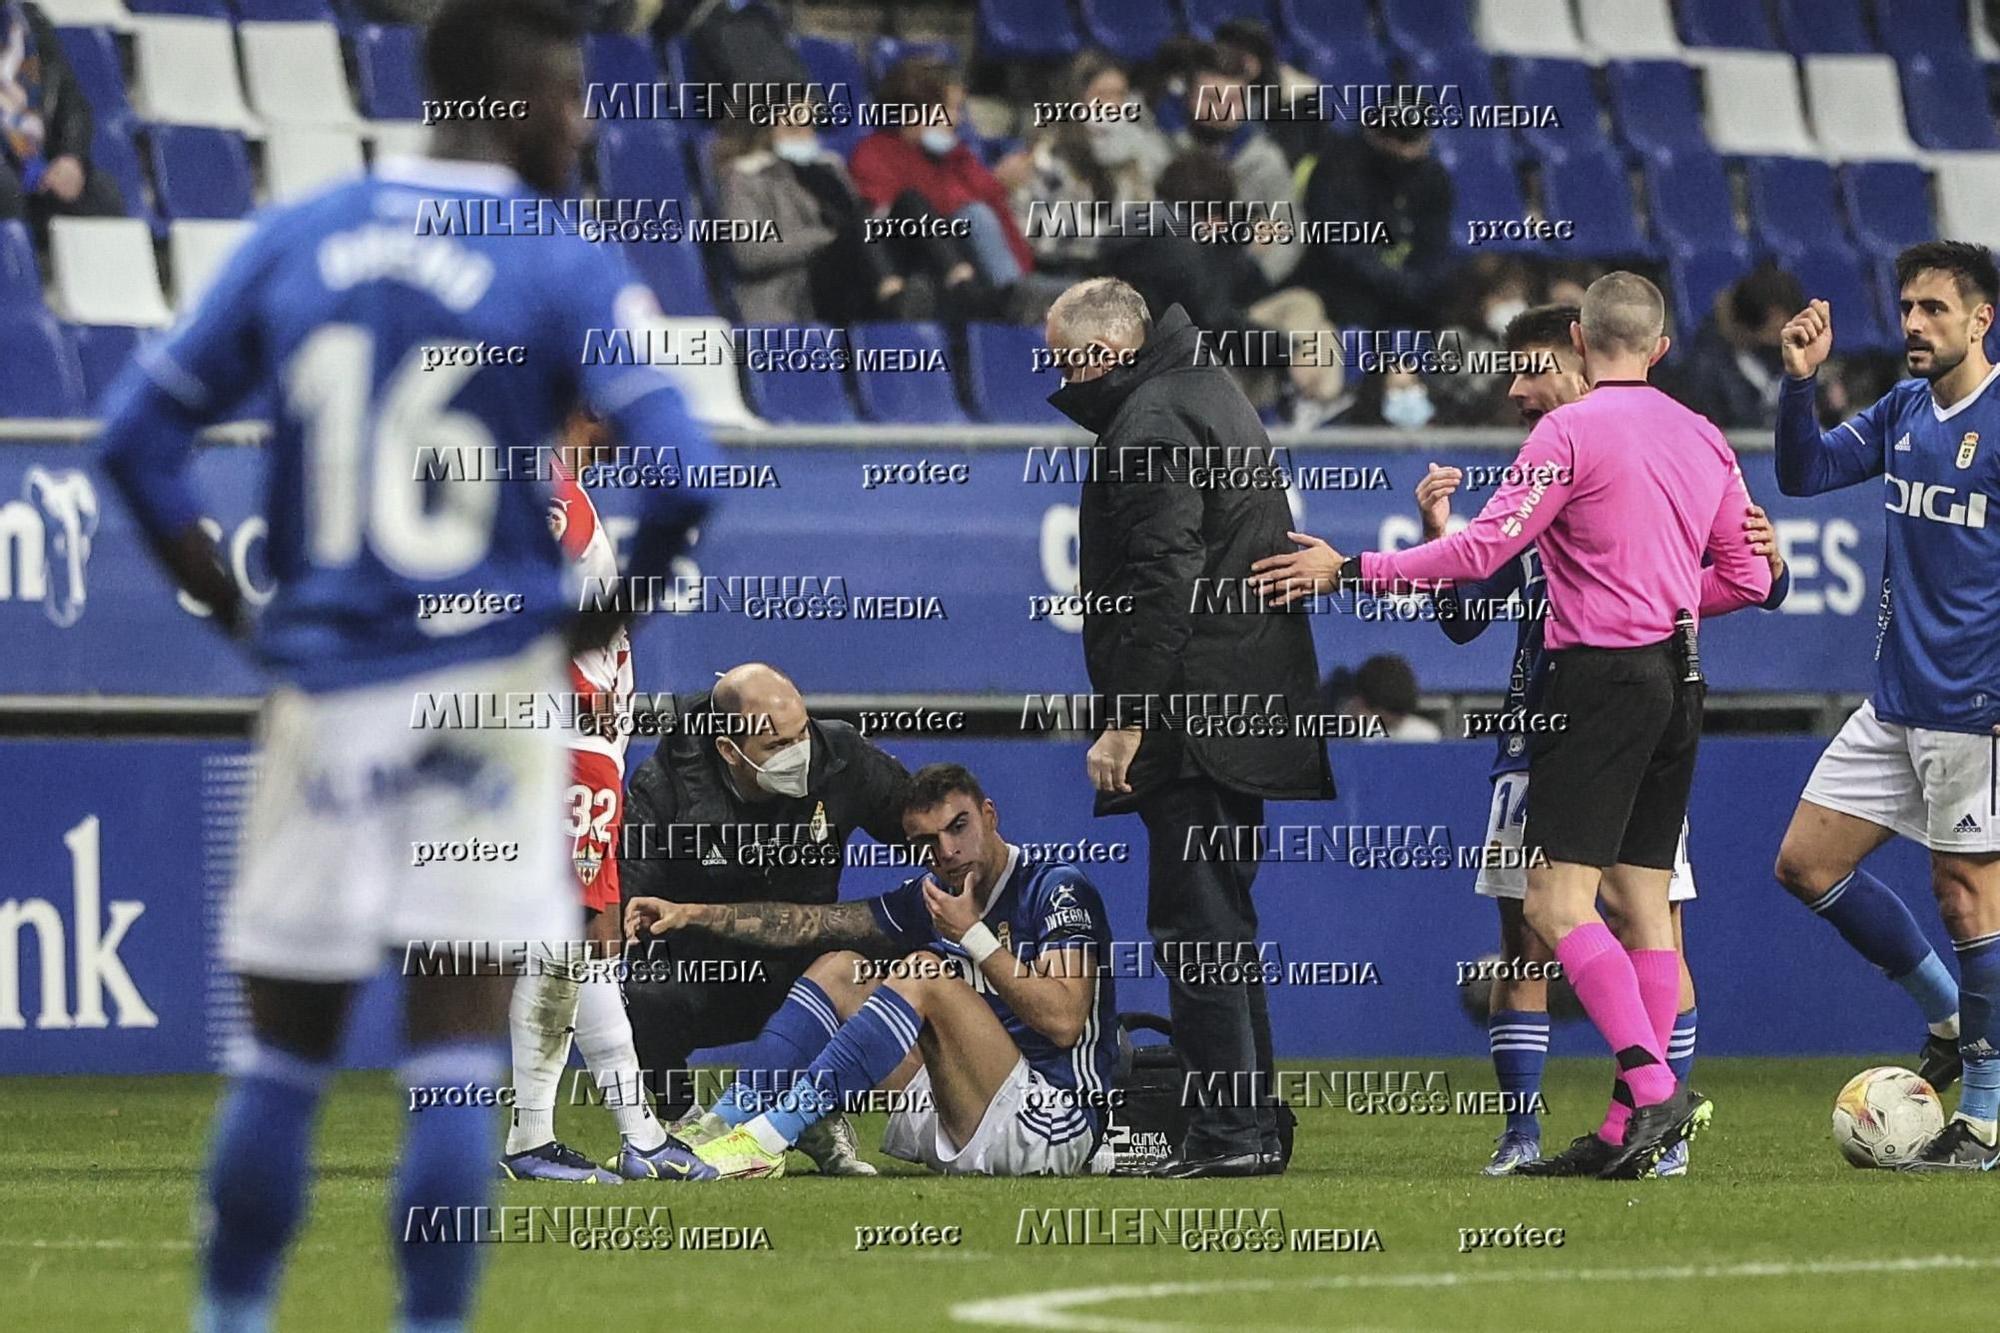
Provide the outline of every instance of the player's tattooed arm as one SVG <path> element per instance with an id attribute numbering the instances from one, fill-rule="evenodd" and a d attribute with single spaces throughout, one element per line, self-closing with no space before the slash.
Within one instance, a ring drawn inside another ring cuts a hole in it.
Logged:
<path id="1" fill-rule="evenodd" d="M 769 902 L 740 904 L 690 904 L 669 902 L 656 898 L 641 897 L 630 900 L 626 907 L 626 934 L 632 939 L 689 929 L 727 940 L 773 950 L 807 947 L 847 948 L 878 953 L 894 946 L 880 929 L 866 901 L 813 905 Z"/>

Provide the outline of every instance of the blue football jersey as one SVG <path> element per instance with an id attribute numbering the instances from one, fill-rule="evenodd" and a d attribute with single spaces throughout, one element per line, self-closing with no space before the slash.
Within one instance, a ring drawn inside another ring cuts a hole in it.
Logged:
<path id="1" fill-rule="evenodd" d="M 1546 682 L 1548 658 L 1544 648 L 1543 621 L 1546 605 L 1545 581 L 1537 549 L 1532 543 L 1486 579 L 1436 592 L 1440 625 L 1456 643 L 1472 642 L 1496 617 L 1497 610 L 1511 598 L 1518 598 L 1511 610 L 1516 628 L 1516 641 L 1502 713 L 1510 716 L 1533 710 Z M 1518 731 L 1500 733 L 1490 778 L 1529 768 L 1527 735 Z"/>
<path id="2" fill-rule="evenodd" d="M 194 427 L 222 419 L 250 394 L 275 395 L 265 486 L 269 570 L 278 588 L 253 627 L 254 650 L 275 675 L 309 690 L 345 688 L 511 653 L 576 613 L 582 592 L 549 526 L 549 446 L 579 402 L 612 421 L 622 446 L 689 465 L 711 461 L 710 447 L 663 370 L 647 364 L 587 364 L 586 332 L 642 327 L 659 309 L 619 255 L 570 233 L 430 235 L 419 218 L 539 198 L 514 173 L 497 164 L 392 158 L 377 171 L 268 214 L 234 254 L 196 309 L 169 337 L 144 349 L 112 392 L 103 461 L 144 527 L 162 537 L 196 520 L 200 504 L 186 482 Z M 642 531 L 694 522 L 703 505 L 684 485 L 651 489 Z M 419 596 L 456 595 L 471 614 L 419 615 Z"/>
<path id="3" fill-rule="evenodd" d="M 1872 706 L 1884 721 L 1936 730 L 1986 734 L 2000 718 L 2000 528 L 2000 512 L 1989 513 L 1990 500 L 2000 488 L 2000 366 L 1970 395 L 1947 410 L 1936 406 L 1928 380 L 1901 380 L 1873 405 L 1832 430 L 1821 432 L 1813 413 L 1814 380 L 1784 381 L 1775 446 L 1780 487 L 1789 495 L 1813 495 L 1881 476 L 1885 511 L 1885 551 L 1876 645 L 1877 679 Z"/>
<path id="4" fill-rule="evenodd" d="M 1077 1093 L 1075 1106 L 1034 1108 L 1025 1113 L 1040 1116 L 1052 1139 L 1066 1138 L 1078 1115 L 1101 1135 L 1103 1113 L 1116 1072 L 1118 1019 L 1108 917 L 1099 893 L 1079 869 L 1064 862 L 1033 862 L 1015 848 L 1006 882 L 982 918 L 1007 950 L 1029 967 L 1044 953 L 1065 949 L 1089 949 L 1097 961 L 1090 1017 L 1076 1046 L 1064 1050 L 1018 1017 L 976 970 L 970 969 L 965 948 L 939 937 L 924 900 L 921 875 L 869 902 L 878 927 L 904 950 L 927 950 L 957 961 L 1027 1060 L 1050 1085 Z"/>

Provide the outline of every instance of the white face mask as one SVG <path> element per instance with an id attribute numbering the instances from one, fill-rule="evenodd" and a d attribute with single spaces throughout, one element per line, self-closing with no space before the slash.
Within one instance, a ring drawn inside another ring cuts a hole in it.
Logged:
<path id="1" fill-rule="evenodd" d="M 780 159 L 796 165 L 804 165 L 812 162 L 820 156 L 820 146 L 815 138 L 796 138 L 773 141 L 771 150 Z"/>
<path id="2" fill-rule="evenodd" d="M 1388 424 L 1399 428 L 1412 429 L 1426 425 L 1434 415 L 1435 409 L 1425 388 L 1420 385 L 1406 385 L 1390 389 L 1384 395 L 1382 414 Z"/>
<path id="3" fill-rule="evenodd" d="M 808 789 L 811 740 L 809 731 L 798 743 L 781 749 L 766 765 L 759 765 L 737 746 L 737 753 L 742 762 L 749 765 L 755 772 L 757 785 L 768 793 L 793 798 L 805 797 Z"/>
<path id="4" fill-rule="evenodd" d="M 1497 338 L 1503 337 L 1509 323 L 1528 308 L 1526 301 L 1510 300 L 1490 307 L 1486 317 L 1489 331 Z"/>
<path id="5" fill-rule="evenodd" d="M 957 136 L 952 129 L 944 127 L 931 127 L 922 130 L 919 139 L 920 145 L 925 152 L 934 156 L 941 156 L 951 152 L 958 142 Z"/>

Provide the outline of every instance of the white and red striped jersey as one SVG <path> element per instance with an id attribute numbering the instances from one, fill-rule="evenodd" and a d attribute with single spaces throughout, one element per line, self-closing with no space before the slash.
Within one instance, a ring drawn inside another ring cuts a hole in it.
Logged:
<path id="1" fill-rule="evenodd" d="M 571 683 L 581 712 L 586 702 L 601 720 L 595 734 L 578 734 L 570 739 L 571 748 L 607 755 L 623 774 L 634 679 L 629 631 L 622 626 L 607 645 L 579 653 L 570 664 Z M 607 584 L 619 576 L 612 544 L 586 491 L 557 458 L 550 514 L 551 527 L 568 557 L 576 563 L 587 587 L 597 580 Z"/>

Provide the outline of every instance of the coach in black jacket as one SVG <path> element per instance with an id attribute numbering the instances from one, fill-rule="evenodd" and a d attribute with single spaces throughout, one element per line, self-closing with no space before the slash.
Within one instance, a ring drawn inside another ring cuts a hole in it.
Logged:
<path id="1" fill-rule="evenodd" d="M 1323 741 L 1292 721 L 1316 713 L 1316 654 L 1305 618 L 1241 600 L 1251 561 L 1287 549 L 1292 522 L 1283 485 L 1273 483 L 1268 436 L 1227 369 L 1199 355 L 1199 333 L 1178 305 L 1152 326 L 1140 293 L 1119 280 L 1099 278 L 1073 286 L 1050 310 L 1049 347 L 1067 360 L 1065 385 L 1049 401 L 1098 438 L 1081 499 L 1079 549 L 1084 652 L 1093 690 L 1104 699 L 1103 727 L 1087 761 L 1100 815 L 1138 811 L 1148 830 L 1149 927 L 1169 981 L 1176 1042 L 1205 1096 L 1169 1175 L 1237 1175 L 1280 1171 L 1270 1030 L 1263 985 L 1253 966 L 1257 920 L 1250 894 L 1264 799 L 1329 799 L 1335 793 Z"/>
<path id="2" fill-rule="evenodd" d="M 900 810 L 907 769 L 845 722 L 809 718 L 794 683 L 771 667 L 748 663 L 725 674 L 711 692 L 675 696 L 675 723 L 628 782 L 619 863 L 622 895 L 694 903 L 773 901 L 823 905 L 837 900 L 848 839 L 857 828 L 895 849 L 904 846 Z M 637 1053 L 664 1120 L 687 1110 L 693 1093 L 682 1073 L 693 1050 L 754 1038 L 818 950 L 773 955 L 687 932 L 628 960 L 627 998 Z M 795 773 L 777 756 L 799 743 L 810 749 L 802 772 Z"/>

